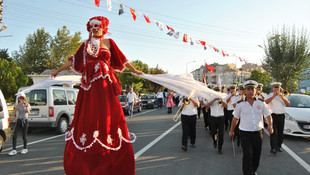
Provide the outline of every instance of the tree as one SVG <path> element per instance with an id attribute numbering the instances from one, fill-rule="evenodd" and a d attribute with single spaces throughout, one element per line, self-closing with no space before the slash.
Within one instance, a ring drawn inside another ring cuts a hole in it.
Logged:
<path id="1" fill-rule="evenodd" d="M 65 25 L 64 27 L 63 25 L 62 29 L 58 29 L 56 36 L 52 39 L 50 47 L 50 54 L 51 56 L 50 61 L 48 64 L 48 68 L 53 69 L 57 68 L 61 65 L 65 63 L 70 56 L 73 55 L 81 44 L 81 34 L 80 32 L 76 32 L 73 36 L 70 36 L 70 32 Z"/>
<path id="2" fill-rule="evenodd" d="M 265 52 L 266 56 L 264 60 L 263 66 L 266 71 L 269 72 L 274 81 L 282 82 L 282 87 L 286 89 L 291 89 L 291 91 L 294 91 L 293 86 L 297 81 L 302 79 L 301 75 L 304 71 L 308 69 L 310 65 L 310 59 L 308 55 L 309 51 L 309 38 L 307 34 L 306 30 L 302 29 L 297 35 L 294 27 L 291 29 L 284 26 L 281 33 L 275 28 L 272 33 L 267 36 L 267 44 L 265 44 Z"/>
<path id="3" fill-rule="evenodd" d="M 9 55 L 8 53 L 8 49 L 0 49 L 0 58 L 5 59 L 9 61 L 11 61 L 12 60 Z"/>
<path id="4" fill-rule="evenodd" d="M 25 86 L 26 86 L 27 82 L 28 82 L 28 78 L 23 72 L 20 67 L 18 67 L 16 63 L 13 60 L 11 61 L 10 62 L 5 59 L 0 59 L 0 84 L 0 88 L 2 91 L 6 100 L 9 102 L 14 101 L 14 97 L 15 93 L 17 93 L 18 88 Z"/>
<path id="5" fill-rule="evenodd" d="M 13 51 L 12 58 L 16 61 L 17 65 L 21 67 L 23 71 L 27 74 L 36 73 L 38 74 L 41 73 L 48 68 L 48 64 L 50 61 L 50 55 L 49 51 L 50 47 L 51 37 L 49 33 L 45 32 L 44 28 L 42 28 L 31 34 L 29 34 L 24 45 L 19 47 L 19 51 Z"/>
<path id="6" fill-rule="evenodd" d="M 268 92 L 269 93 L 271 89 L 271 87 L 270 86 L 266 86 L 270 83 L 271 83 L 272 79 L 271 78 L 266 72 L 262 72 L 261 70 L 254 70 L 251 72 L 251 76 L 246 80 L 254 80 L 258 82 L 258 83 L 262 83 L 264 86 L 263 85 L 263 90 L 264 92 Z"/>

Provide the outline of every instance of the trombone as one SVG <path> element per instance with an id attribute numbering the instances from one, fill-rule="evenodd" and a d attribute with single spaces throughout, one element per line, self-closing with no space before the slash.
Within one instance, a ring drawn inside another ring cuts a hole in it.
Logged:
<path id="1" fill-rule="evenodd" d="M 186 105 L 190 104 L 190 100 L 189 99 L 193 96 L 194 92 L 193 90 L 188 98 L 183 98 L 183 104 L 178 110 L 173 118 L 173 119 L 176 123 L 177 121 L 181 116 L 182 113 L 184 109 L 183 108 L 184 105 Z"/>

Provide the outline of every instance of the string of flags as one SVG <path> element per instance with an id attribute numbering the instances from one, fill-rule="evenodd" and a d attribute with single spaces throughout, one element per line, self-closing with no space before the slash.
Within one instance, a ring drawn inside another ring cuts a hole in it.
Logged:
<path id="1" fill-rule="evenodd" d="M 238 59 L 242 62 L 248 63 L 248 61 L 243 58 L 238 56 L 235 54 L 230 54 L 223 50 L 215 47 L 209 44 L 202 40 L 195 39 L 192 37 L 186 34 L 176 30 L 172 27 L 170 25 L 166 25 L 157 20 L 150 20 L 150 18 L 145 14 L 140 13 L 126 5 L 116 0 L 113 0 L 114 1 L 119 4 L 119 9 L 118 14 L 121 15 L 126 12 L 124 10 L 125 7 L 129 8 L 130 12 L 132 15 L 134 21 L 136 21 L 137 15 L 137 14 L 142 15 L 143 15 L 143 17 L 147 23 L 153 23 L 150 21 L 153 21 L 160 30 L 161 31 L 165 31 L 166 27 L 168 31 L 167 35 L 172 36 L 176 39 L 178 39 L 182 36 L 182 41 L 191 45 L 194 45 L 195 41 L 197 45 L 202 45 L 205 51 L 208 48 L 219 54 L 220 54 L 224 57 L 234 57 Z M 112 11 L 112 0 L 107 0 L 107 5 L 108 11 Z M 100 0 L 95 0 L 95 4 L 98 8 L 100 4 Z"/>
<path id="2" fill-rule="evenodd" d="M 206 75 L 207 77 L 211 76 L 215 76 L 230 75 L 236 74 L 239 72 L 226 72 L 228 73 L 224 73 L 214 74 L 215 73 L 208 74 Z M 246 72 L 250 72 L 254 70 L 260 70 L 263 68 L 260 66 L 257 67 L 243 70 L 242 71 Z M 205 75 L 192 75 L 195 77 L 204 77 Z"/>

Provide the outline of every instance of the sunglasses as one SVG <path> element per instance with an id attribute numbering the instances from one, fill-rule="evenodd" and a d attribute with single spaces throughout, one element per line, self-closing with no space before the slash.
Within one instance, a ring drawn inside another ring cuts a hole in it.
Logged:
<path id="1" fill-rule="evenodd" d="M 91 24 L 90 28 L 96 27 L 100 27 L 100 25 L 96 24 L 92 25 Z"/>

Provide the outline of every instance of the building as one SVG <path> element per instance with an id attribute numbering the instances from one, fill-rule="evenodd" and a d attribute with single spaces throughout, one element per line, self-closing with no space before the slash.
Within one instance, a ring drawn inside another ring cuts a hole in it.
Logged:
<path id="1" fill-rule="evenodd" d="M 203 74 L 208 84 L 212 84 L 214 85 L 219 84 L 218 80 L 221 80 L 221 85 L 229 85 L 234 83 L 235 82 L 242 83 L 251 76 L 251 71 L 260 67 L 256 64 L 250 63 L 243 64 L 241 68 L 236 68 L 236 64 L 224 64 L 223 65 L 216 63 L 210 64 L 210 66 L 214 68 L 214 73 L 206 71 L 205 65 L 203 65 L 199 68 L 191 72 L 192 73 L 195 80 L 203 82 Z"/>

